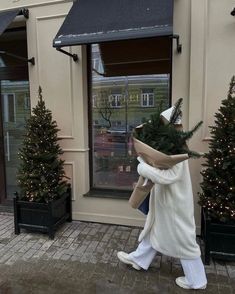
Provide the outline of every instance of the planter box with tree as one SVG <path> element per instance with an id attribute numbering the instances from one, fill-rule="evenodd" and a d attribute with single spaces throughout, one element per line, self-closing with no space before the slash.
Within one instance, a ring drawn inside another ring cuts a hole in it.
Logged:
<path id="1" fill-rule="evenodd" d="M 20 190 L 14 199 L 14 211 L 15 231 L 16 235 L 20 233 L 20 228 L 24 228 L 32 230 L 36 230 L 49 233 L 50 238 L 54 238 L 56 228 L 65 221 L 71 221 L 71 191 L 70 186 L 65 180 L 65 174 L 63 166 L 64 161 L 59 158 L 63 152 L 59 144 L 57 134 L 59 130 L 55 121 L 53 120 L 51 111 L 46 108 L 45 103 L 42 98 L 41 89 L 39 87 L 39 101 L 35 108 L 33 108 L 31 117 L 27 120 L 26 127 L 26 133 L 19 155 L 21 162 L 18 172 L 18 182 Z"/>
<path id="2" fill-rule="evenodd" d="M 203 180 L 201 184 L 202 191 L 200 195 L 199 203 L 202 207 L 202 235 L 205 245 L 205 263 L 209 264 L 211 256 L 228 260 L 235 260 L 235 77 L 233 77 L 230 86 L 227 99 L 223 100 L 219 112 L 215 114 L 215 126 L 211 127 L 211 140 L 209 144 L 209 152 L 205 154 L 206 162 L 204 165 L 205 168 L 202 172 Z"/>

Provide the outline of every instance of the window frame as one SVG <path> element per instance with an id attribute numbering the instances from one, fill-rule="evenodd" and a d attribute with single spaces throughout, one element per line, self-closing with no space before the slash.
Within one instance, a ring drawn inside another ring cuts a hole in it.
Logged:
<path id="1" fill-rule="evenodd" d="M 30 110 L 31 108 L 31 103 L 30 96 L 26 95 L 24 97 L 24 109 L 26 110 Z"/>
<path id="2" fill-rule="evenodd" d="M 3 119 L 4 123 L 15 123 L 16 121 L 16 100 L 15 93 L 1 93 L 3 101 L 4 99 L 3 106 Z M 9 96 L 12 96 L 13 98 L 13 114 L 14 118 L 11 122 L 11 120 L 9 120 L 10 115 L 9 114 Z"/>
<path id="3" fill-rule="evenodd" d="M 103 198 L 120 199 L 129 199 L 132 191 L 128 190 L 123 190 L 106 188 L 94 187 L 93 184 L 93 164 L 94 166 L 93 159 L 93 123 L 92 108 L 93 104 L 92 91 L 92 64 L 93 66 L 92 59 L 92 44 L 86 44 L 87 68 L 87 84 L 88 106 L 88 131 L 89 155 L 89 171 L 90 187 L 88 192 L 83 195 L 85 197 Z M 172 42 L 171 44 L 171 69 L 169 75 L 169 108 L 172 104 L 172 73 L 173 61 Z M 153 106 L 155 108 L 155 102 Z M 141 101 L 141 96 L 140 99 Z"/>
<path id="4" fill-rule="evenodd" d="M 110 108 L 119 109 L 117 108 L 122 108 L 125 106 L 121 104 L 123 96 L 123 95 L 119 93 L 115 94 L 117 93 L 112 93 L 114 94 L 110 94 L 109 97 Z M 113 106 L 113 102 L 115 102 L 114 104 Z M 120 105 L 117 104 L 121 103 L 120 104 Z"/>
<path id="5" fill-rule="evenodd" d="M 145 108 L 149 108 L 153 107 L 151 108 L 155 107 L 154 99 L 155 97 L 153 90 L 152 92 L 143 92 L 143 90 L 142 90 L 140 99 L 141 105 L 141 107 Z M 152 95 L 152 103 L 150 106 L 150 95 Z M 147 102 L 145 106 L 144 103 L 144 99 L 146 99 L 146 103 Z"/>

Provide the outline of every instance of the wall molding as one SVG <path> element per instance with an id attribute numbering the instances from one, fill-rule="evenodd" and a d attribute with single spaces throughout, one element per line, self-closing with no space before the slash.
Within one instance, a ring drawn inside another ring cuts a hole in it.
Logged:
<path id="1" fill-rule="evenodd" d="M 64 18 L 68 15 L 66 13 L 62 13 L 60 14 L 53 14 L 44 16 L 40 16 L 36 17 L 36 21 L 53 19 L 65 17 Z"/>
<path id="2" fill-rule="evenodd" d="M 208 141 L 209 136 L 208 135 L 208 130 L 207 109 L 208 102 L 207 91 L 207 81 L 208 75 L 207 77 L 208 71 L 208 62 L 209 36 L 209 16 L 210 18 L 209 11 L 209 1 L 205 0 L 204 5 L 204 12 L 205 10 L 204 17 L 204 46 L 203 51 L 204 49 L 203 64 L 203 79 L 202 84 L 203 82 L 202 97 L 202 110 L 201 108 L 202 114 L 202 119 L 204 123 L 203 122 L 202 129 L 202 141 Z"/>
<path id="3" fill-rule="evenodd" d="M 120 216 L 116 216 L 104 214 L 85 213 L 81 212 L 72 212 L 72 218 L 73 220 L 91 222 L 104 223 L 118 225 L 123 225 L 128 226 L 139 227 L 143 228 L 144 227 L 145 219 L 143 218 L 136 218 Z M 200 226 L 196 226 L 196 234 L 199 235 L 201 234 L 201 228 Z"/>
<path id="4" fill-rule="evenodd" d="M 84 148 L 78 149 L 72 149 L 66 148 L 62 148 L 63 152 L 87 152 L 91 149 L 87 148 L 86 148 L 82 149 Z"/>
<path id="5" fill-rule="evenodd" d="M 117 215 L 99 214 L 94 213 L 78 212 L 73 212 L 72 214 L 72 218 L 73 220 L 97 222 L 100 223 L 106 223 L 118 225 L 127 225 L 132 226 L 143 227 L 145 222 L 145 219 L 143 218 L 137 218 L 122 216 Z"/>
<path id="6" fill-rule="evenodd" d="M 40 45 L 39 30 L 40 22 L 45 21 L 49 21 L 55 19 L 64 19 L 67 14 L 66 13 L 63 13 L 59 14 L 53 14 L 44 16 L 40 16 L 36 17 L 35 25 L 36 35 L 36 40 L 37 60 L 37 65 L 36 63 L 37 69 L 38 81 L 41 86 L 42 84 L 41 80 L 42 80 L 41 74 L 42 72 L 42 63 L 40 60 L 41 54 L 40 49 Z M 63 135 L 59 136 L 59 138 L 64 139 L 74 139 L 75 137 L 74 133 L 75 134 L 74 130 L 75 126 L 74 103 L 74 96 L 73 85 L 72 72 L 73 60 L 70 58 L 68 58 L 68 77 L 67 77 L 69 81 L 68 94 L 69 92 L 68 96 L 70 100 L 71 105 L 69 111 L 71 114 L 71 119 L 72 119 L 70 127 L 71 135 Z M 69 46 L 68 50 L 71 54 L 72 52 L 72 48 L 70 47 Z M 54 49 L 56 53 L 56 49 L 54 48 Z"/>
<path id="7" fill-rule="evenodd" d="M 210 15 L 209 6 L 209 0 L 200 0 L 196 1 L 191 1 L 191 33 L 190 74 L 189 95 L 190 99 L 189 104 L 189 126 L 194 126 L 196 121 L 200 120 L 204 121 L 200 131 L 200 141 L 204 142 L 208 141 L 208 137 L 210 137 L 208 130 L 208 120 L 207 116 L 208 104 L 208 67 L 209 41 L 209 19 Z M 195 117 L 195 112 L 197 112 L 199 116 Z"/>
<path id="8" fill-rule="evenodd" d="M 59 139 L 75 139 L 75 137 L 74 136 L 70 136 L 62 135 L 63 136 L 58 136 Z"/>
<path id="9" fill-rule="evenodd" d="M 207 142 L 211 141 L 212 138 L 208 136 L 207 136 L 201 141 Z"/>
<path id="10" fill-rule="evenodd" d="M 74 162 L 65 161 L 64 164 L 64 165 L 71 166 L 72 168 L 71 182 L 71 186 L 72 192 L 71 199 L 72 201 L 76 201 L 75 190 L 76 184 L 75 175 L 74 177 L 75 173 L 75 166 Z"/>

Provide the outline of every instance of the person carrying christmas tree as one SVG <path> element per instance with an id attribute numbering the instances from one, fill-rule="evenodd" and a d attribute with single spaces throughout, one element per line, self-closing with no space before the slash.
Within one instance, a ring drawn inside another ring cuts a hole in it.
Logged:
<path id="1" fill-rule="evenodd" d="M 153 182 L 154 185 L 151 191 L 149 203 L 149 212 L 147 216 L 144 228 L 139 237 L 139 244 L 136 250 L 129 254 L 122 251 L 118 251 L 117 255 L 120 261 L 131 266 L 137 270 L 143 269 L 147 270 L 154 258 L 157 252 L 161 253 L 168 256 L 180 259 L 185 276 L 176 278 L 176 284 L 185 289 L 205 289 L 207 284 L 207 280 L 204 267 L 201 258 L 201 254 L 199 246 L 196 241 L 193 194 L 188 164 L 188 159 L 178 163 L 168 169 L 163 169 L 152 166 L 148 164 L 140 157 L 138 157 L 139 163 L 137 170 L 140 176 Z M 196 154 L 187 148 L 186 142 L 201 124 L 201 121 L 191 132 L 185 132 L 179 127 L 181 124 L 181 114 L 180 107 L 182 102 L 182 98 L 176 105 L 156 116 L 144 124 L 141 133 L 137 135 L 138 139 L 158 150 L 167 154 L 177 154 L 188 153 L 189 157 Z"/>

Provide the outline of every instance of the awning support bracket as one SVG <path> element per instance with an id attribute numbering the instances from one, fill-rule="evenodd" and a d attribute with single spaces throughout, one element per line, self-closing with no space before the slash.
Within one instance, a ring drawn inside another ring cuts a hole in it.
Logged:
<path id="1" fill-rule="evenodd" d="M 27 60 L 27 61 L 33 65 L 35 65 L 35 58 L 33 57 Z"/>
<path id="2" fill-rule="evenodd" d="M 178 53 L 182 53 L 182 44 L 180 44 L 179 37 L 180 39 L 179 35 L 175 35 L 175 34 L 171 37 L 174 39 L 176 39 L 177 51 Z"/>
<path id="3" fill-rule="evenodd" d="M 29 17 L 29 10 L 24 8 L 25 9 L 21 9 L 19 13 L 19 15 L 23 15 L 27 20 Z"/>
<path id="4" fill-rule="evenodd" d="M 29 59 L 26 58 L 15 54 L 9 53 L 5 51 L 0 51 L 0 54 L 3 54 L 17 59 L 29 62 L 30 63 L 33 65 L 35 65 L 35 58 L 33 57 Z"/>
<path id="5" fill-rule="evenodd" d="M 60 48 L 56 48 L 57 51 L 59 51 L 64 54 L 71 57 L 72 59 L 73 57 L 73 61 L 77 62 L 79 59 L 77 54 L 73 54 L 66 51 Z"/>

